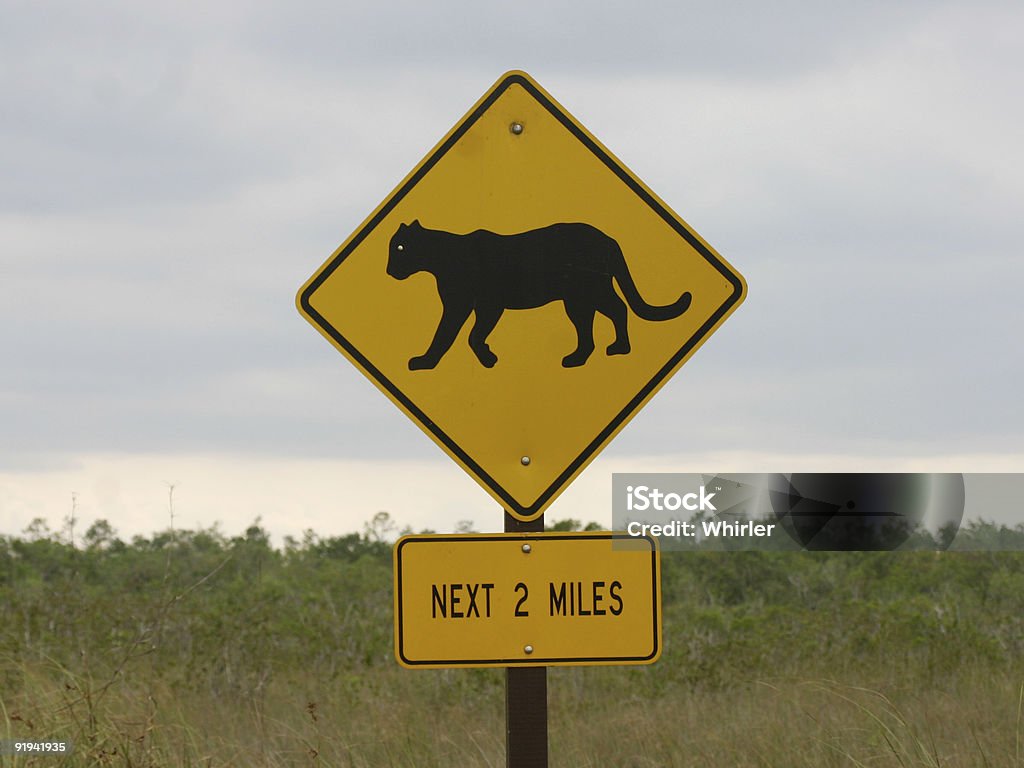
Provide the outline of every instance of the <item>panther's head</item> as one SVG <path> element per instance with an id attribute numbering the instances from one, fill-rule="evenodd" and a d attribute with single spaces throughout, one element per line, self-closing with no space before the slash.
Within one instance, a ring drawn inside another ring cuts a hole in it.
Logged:
<path id="1" fill-rule="evenodd" d="M 390 240 L 387 269 L 387 275 L 402 280 L 422 269 L 422 261 L 417 256 L 417 236 L 423 228 L 416 219 L 410 225 L 401 224 Z"/>

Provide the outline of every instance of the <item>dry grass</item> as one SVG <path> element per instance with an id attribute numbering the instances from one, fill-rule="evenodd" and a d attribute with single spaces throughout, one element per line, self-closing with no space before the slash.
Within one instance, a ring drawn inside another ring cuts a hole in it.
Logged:
<path id="1" fill-rule="evenodd" d="M 0 768 L 39 766 L 205 767 L 501 767 L 504 757 L 504 676 L 501 670 L 410 671 L 397 667 L 391 655 L 391 549 L 376 535 L 309 540 L 276 552 L 256 525 L 233 540 L 208 532 L 78 550 L 51 539 L 0 542 L 0 738 L 71 740 L 77 747 L 71 757 L 0 757 Z M 665 648 L 660 663 L 644 668 L 554 668 L 548 673 L 551 766 L 641 768 L 646 766 L 1024 768 L 1024 557 L 978 552 L 942 558 L 844 553 L 796 556 L 754 552 L 664 560 Z"/>
<path id="2" fill-rule="evenodd" d="M 77 742 L 76 754 L 69 759 L 6 757 L 0 766 L 229 766 L 270 768 L 280 766 L 437 766 L 496 767 L 504 764 L 502 674 L 494 671 L 421 672 L 382 667 L 376 674 L 330 682 L 314 679 L 269 682 L 260 695 L 237 701 L 201 692 L 176 690 L 164 683 L 143 678 L 119 681 L 98 697 L 89 691 L 95 683 L 45 665 L 23 670 L 24 693 L 0 699 L 0 733 L 9 738 L 67 738 Z M 550 672 L 550 749 L 552 766 L 642 768 L 649 766 L 823 768 L 833 766 L 1022 768 L 1022 682 L 961 671 L 943 688 L 917 689 L 875 681 L 861 686 L 852 681 L 779 679 L 754 681 L 719 690 L 668 690 L 651 697 L 626 670 L 612 669 L 558 669 Z"/>
<path id="3" fill-rule="evenodd" d="M 910 690 L 867 688 L 850 683 L 791 680 L 758 681 L 729 690 L 664 697 L 650 701 L 633 699 L 569 716 L 561 710 L 550 741 L 555 765 L 608 766 L 767 767 L 891 766 L 895 767 L 980 766 L 1020 768 L 1024 763 L 1020 750 L 1021 726 L 1017 707 L 1020 691 L 1010 681 L 990 679 L 966 681 L 944 690 Z"/>

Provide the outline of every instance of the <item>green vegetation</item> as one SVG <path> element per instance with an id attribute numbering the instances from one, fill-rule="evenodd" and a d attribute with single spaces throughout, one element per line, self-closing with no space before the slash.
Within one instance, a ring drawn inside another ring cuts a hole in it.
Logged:
<path id="1" fill-rule="evenodd" d="M 73 757 L 0 757 L 0 766 L 503 766 L 504 674 L 499 670 L 410 671 L 397 667 L 392 652 L 391 519 L 382 513 L 357 534 L 323 539 L 311 532 L 276 549 L 258 523 L 234 538 L 215 530 L 165 532 L 124 542 L 101 520 L 74 545 L 37 522 L 20 537 L 0 537 L 0 739 L 69 739 L 77 744 Z M 661 661 L 650 667 L 560 668 L 549 671 L 552 766 L 1024 766 L 1024 552 L 881 553 L 701 552 L 663 555 L 665 649 Z M 963 532 L 1011 549 L 1023 532 L 978 524 Z M 578 521 L 563 521 L 554 527 L 580 529 Z"/>

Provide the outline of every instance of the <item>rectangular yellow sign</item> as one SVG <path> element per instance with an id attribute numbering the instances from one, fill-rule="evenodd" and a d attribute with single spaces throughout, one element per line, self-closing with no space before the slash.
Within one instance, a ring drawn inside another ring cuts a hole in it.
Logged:
<path id="1" fill-rule="evenodd" d="M 656 661 L 661 651 L 660 555 L 655 539 L 611 532 L 547 533 L 420 535 L 402 537 L 394 547 L 395 591 L 395 654 L 400 665 L 413 668 L 647 664 Z"/>

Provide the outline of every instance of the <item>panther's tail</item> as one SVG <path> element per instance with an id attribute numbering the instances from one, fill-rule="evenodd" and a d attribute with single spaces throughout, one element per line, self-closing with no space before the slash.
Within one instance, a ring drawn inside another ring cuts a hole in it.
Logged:
<path id="1" fill-rule="evenodd" d="M 616 247 L 619 252 L 614 276 L 629 306 L 636 315 L 642 319 L 650 321 L 661 321 L 673 319 L 683 314 L 691 305 L 692 295 L 689 291 L 685 292 L 672 304 L 661 306 L 651 305 L 642 298 L 633 280 L 621 251 L 616 243 Z"/>

